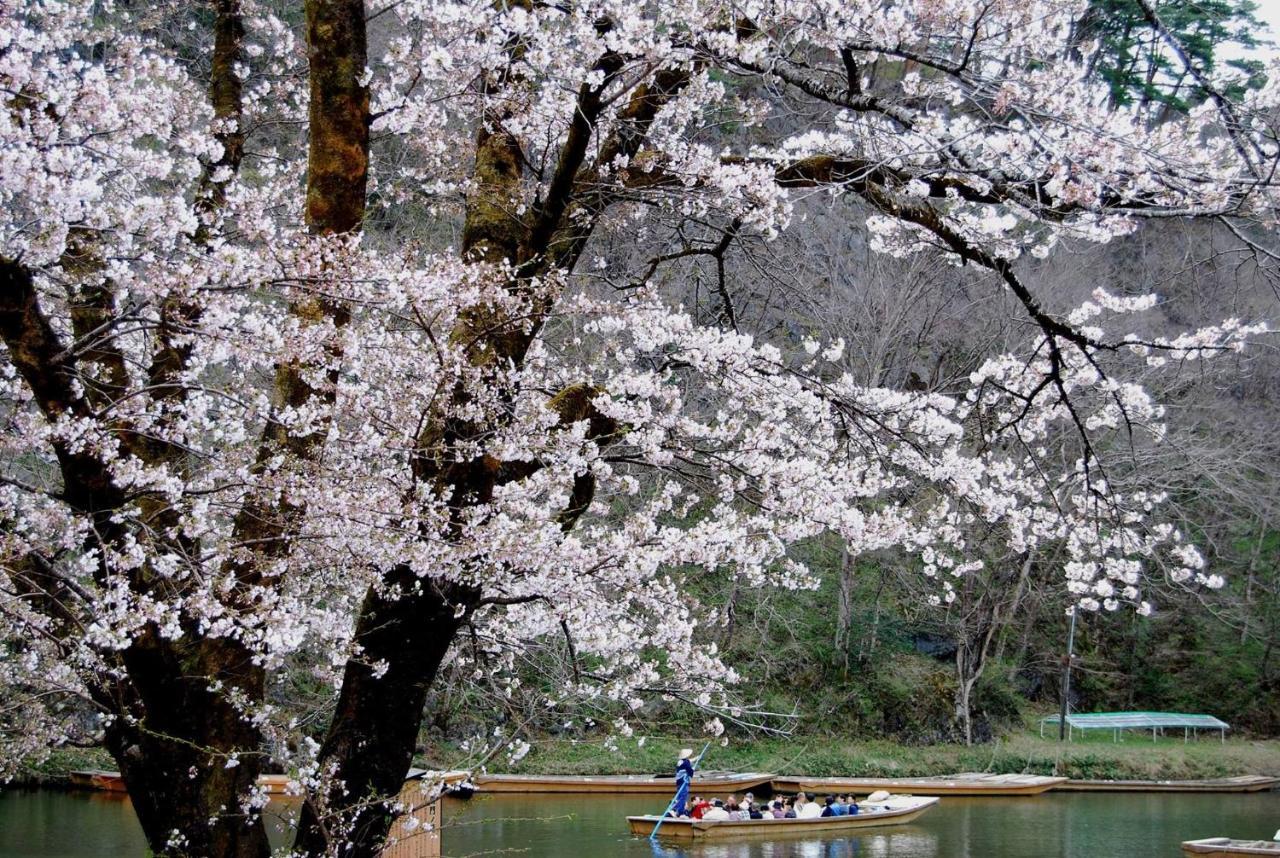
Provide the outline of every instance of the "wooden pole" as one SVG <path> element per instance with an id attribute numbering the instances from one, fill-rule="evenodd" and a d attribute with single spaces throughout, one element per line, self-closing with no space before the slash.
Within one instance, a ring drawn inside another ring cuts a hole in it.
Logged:
<path id="1" fill-rule="evenodd" d="M 666 819 L 667 815 L 672 809 L 679 794 L 678 786 L 676 793 L 662 814 L 650 835 L 651 839 L 655 838 L 662 823 Z M 710 745 L 709 740 L 704 746 L 702 751 L 695 760 L 693 764 L 693 768 L 696 773 L 697 768 Z M 690 788 L 693 786 L 691 781 Z"/>

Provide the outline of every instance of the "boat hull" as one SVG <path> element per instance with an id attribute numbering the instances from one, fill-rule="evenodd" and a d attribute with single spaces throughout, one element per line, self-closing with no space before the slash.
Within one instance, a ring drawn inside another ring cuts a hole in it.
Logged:
<path id="1" fill-rule="evenodd" d="M 1280 856 L 1280 842 L 1235 840 L 1227 838 L 1210 838 L 1193 841 L 1182 842 L 1182 853 L 1189 858 L 1239 858 L 1243 856 Z"/>
<path id="2" fill-rule="evenodd" d="M 68 779 L 71 785 L 78 788 L 117 792 L 127 791 L 120 773 L 103 770 L 81 770 L 68 773 Z"/>
<path id="3" fill-rule="evenodd" d="M 672 795 L 675 791 L 674 778 L 637 775 L 577 776 L 506 775 L 477 775 L 472 778 L 476 791 L 488 793 L 544 793 Z M 730 792 L 748 790 L 769 783 L 774 776 L 770 773 L 742 773 L 719 776 L 695 776 L 692 788 L 694 792 Z"/>
<path id="4" fill-rule="evenodd" d="M 838 778 L 794 777 L 775 778 L 771 783 L 776 792 L 856 793 L 869 793 L 881 790 L 929 796 L 1022 796 L 1039 794 L 1065 783 L 1068 778 L 1031 775 L 994 775 L 979 773 L 965 773 L 948 776 L 912 778 Z"/>
<path id="5" fill-rule="evenodd" d="M 1273 789 L 1280 784 L 1280 777 L 1252 776 L 1241 776 L 1231 778 L 1177 781 L 1122 780 L 1070 780 L 1053 788 L 1064 791 L 1112 792 L 1179 792 L 1202 793 L 1235 793 L 1263 791 Z"/>
<path id="6" fill-rule="evenodd" d="M 100 770 L 72 771 L 68 777 L 71 785 L 75 787 L 113 792 L 128 792 L 120 772 Z M 284 796 L 288 794 L 288 785 L 292 779 L 288 774 L 265 774 L 258 777 L 257 782 L 269 795 Z M 429 772 L 419 769 L 411 769 L 407 780 L 415 780 L 431 775 L 447 785 L 457 784 L 466 781 L 468 772 L 458 770 L 442 772 Z"/>
<path id="7" fill-rule="evenodd" d="M 858 815 L 809 819 L 769 819 L 736 821 L 730 820 L 715 821 L 680 819 L 665 819 L 658 831 L 659 837 L 688 841 L 718 841 L 756 839 L 773 839 L 792 836 L 835 835 L 860 829 L 906 824 L 913 821 L 938 803 L 937 797 L 895 797 L 884 809 L 866 810 Z M 657 816 L 627 816 L 631 833 L 636 836 L 648 837 L 661 818 Z"/>
<path id="8" fill-rule="evenodd" d="M 75 787 L 110 792 L 127 793 L 127 788 L 122 775 L 118 772 L 98 770 L 94 771 L 76 771 L 69 774 L 70 784 Z M 267 794 L 274 795 L 284 795 L 290 778 L 286 775 L 263 775 L 258 778 L 258 785 L 264 787 Z"/>

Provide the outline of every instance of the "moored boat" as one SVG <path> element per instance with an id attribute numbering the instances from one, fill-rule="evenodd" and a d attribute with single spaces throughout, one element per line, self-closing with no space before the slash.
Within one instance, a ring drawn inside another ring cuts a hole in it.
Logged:
<path id="1" fill-rule="evenodd" d="M 118 772 L 102 770 L 72 771 L 68 777 L 72 786 L 109 792 L 128 792 L 122 775 Z M 258 785 L 265 787 L 267 794 L 280 795 L 285 794 L 287 782 L 291 779 L 286 775 L 263 775 L 258 778 Z"/>
<path id="2" fill-rule="evenodd" d="M 492 793 L 582 793 L 671 795 L 674 791 L 674 777 L 653 775 L 607 775 L 583 776 L 488 774 L 474 774 L 472 781 L 477 791 Z M 705 772 L 696 774 L 693 780 L 693 791 L 729 792 L 753 789 L 769 782 L 775 776 L 770 773 Z"/>
<path id="3" fill-rule="evenodd" d="M 1066 782 L 1068 778 L 1033 775 L 1016 774 L 960 773 L 946 776 L 905 778 L 809 777 L 799 776 L 773 778 L 772 785 L 774 790 L 780 792 L 799 792 L 836 793 L 843 792 L 866 793 L 882 790 L 920 795 L 957 796 L 1036 795 Z"/>
<path id="4" fill-rule="evenodd" d="M 71 771 L 69 778 L 71 785 L 81 788 L 112 792 L 127 792 L 123 778 L 119 772 L 100 770 Z M 266 793 L 273 796 L 284 796 L 288 794 L 288 785 L 292 779 L 288 774 L 263 774 L 257 780 L 258 785 L 264 788 Z M 419 769 L 411 769 L 406 780 L 415 780 L 430 776 L 438 778 L 447 786 L 460 783 L 466 780 L 468 772 L 458 770 L 443 772 L 429 772 Z"/>
<path id="5" fill-rule="evenodd" d="M 68 778 L 71 785 L 80 788 L 114 792 L 122 792 L 127 791 L 122 777 L 118 772 L 103 770 L 77 770 L 69 773 Z"/>
<path id="6" fill-rule="evenodd" d="M 1280 842 L 1259 840 L 1242 840 L 1221 837 L 1182 842 L 1183 855 L 1195 858 L 1238 858 L 1238 856 L 1280 856 Z"/>
<path id="7" fill-rule="evenodd" d="M 1121 792 L 1167 792 L 1222 793 L 1256 792 L 1273 789 L 1280 784 L 1280 777 L 1247 775 L 1227 778 L 1190 780 L 1093 780 L 1072 779 L 1052 789 L 1064 791 Z"/>
<path id="8" fill-rule="evenodd" d="M 939 802 L 937 797 L 900 795 L 891 797 L 875 804 L 862 804 L 860 813 L 853 815 L 795 819 L 721 820 L 666 819 L 653 815 L 627 817 L 631 833 L 637 836 L 649 836 L 658 822 L 663 820 L 657 836 L 683 840 L 715 841 L 812 835 L 818 833 L 840 833 L 859 829 L 910 823 Z"/>
<path id="9" fill-rule="evenodd" d="M 257 780 L 257 784 L 261 787 L 265 788 L 266 793 L 270 795 L 284 795 L 287 793 L 288 785 L 292 779 L 289 775 L 277 774 L 260 775 Z"/>
<path id="10" fill-rule="evenodd" d="M 83 776 L 88 774 L 88 788 L 104 791 L 104 793 L 127 793 L 124 784 L 124 777 L 120 776 L 120 772 L 99 771 L 77 772 L 80 777 L 73 777 L 72 784 L 83 784 Z"/>

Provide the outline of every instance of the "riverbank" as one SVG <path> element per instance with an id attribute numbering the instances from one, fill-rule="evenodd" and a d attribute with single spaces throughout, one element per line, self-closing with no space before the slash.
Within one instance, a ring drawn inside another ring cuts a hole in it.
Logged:
<path id="1" fill-rule="evenodd" d="M 1163 737 L 1155 742 L 1136 733 L 1115 744 L 1108 733 L 1061 744 L 1028 731 L 1008 735 L 994 742 L 979 746 L 937 745 L 905 746 L 881 740 L 855 742 L 820 736 L 732 741 L 725 747 L 713 741 L 703 765 L 714 770 L 757 771 L 818 776 L 905 777 L 939 775 L 965 771 L 1054 775 L 1085 779 L 1135 779 L 1188 780 L 1251 774 L 1280 776 L 1280 740 L 1229 739 L 1224 743 L 1207 736 L 1184 744 L 1182 737 Z M 541 739 L 533 742 L 530 753 L 514 765 L 498 757 L 489 764 L 489 770 L 531 774 L 575 774 L 652 773 L 668 771 L 680 747 L 702 747 L 695 739 L 654 738 L 619 740 L 617 750 L 609 750 L 603 737 L 596 739 Z M 26 770 L 9 784 L 13 786 L 66 786 L 68 772 L 84 769 L 115 769 L 114 763 L 102 749 L 59 749 L 40 765 Z M 448 770 L 468 765 L 456 750 L 441 747 L 416 761 L 419 766 Z"/>
<path id="2" fill-rule="evenodd" d="M 1031 732 L 1009 735 L 990 744 L 968 747 L 953 745 L 904 746 L 884 741 L 850 742 L 831 737 L 806 736 L 711 745 L 702 767 L 716 770 L 757 771 L 818 776 L 904 777 L 939 775 L 965 771 L 1054 775 L 1085 779 L 1138 779 L 1187 780 L 1251 774 L 1280 775 L 1280 740 L 1228 739 L 1224 744 L 1209 736 L 1184 744 L 1181 735 L 1156 740 L 1133 733 L 1120 743 L 1112 743 L 1110 734 L 1061 744 Z M 669 770 L 680 746 L 701 748 L 694 740 L 647 739 L 642 746 L 635 738 L 619 742 L 617 751 L 608 750 L 603 741 L 540 740 L 518 764 L 506 765 L 500 756 L 489 765 L 490 770 L 520 773 L 563 774 L 646 773 Z M 423 761 L 437 767 L 457 766 L 457 760 L 431 759 Z"/>

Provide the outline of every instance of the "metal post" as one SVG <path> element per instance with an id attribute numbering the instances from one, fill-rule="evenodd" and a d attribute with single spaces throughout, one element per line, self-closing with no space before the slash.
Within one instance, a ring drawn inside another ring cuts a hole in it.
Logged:
<path id="1" fill-rule="evenodd" d="M 1073 656 L 1074 636 L 1076 616 L 1076 607 L 1072 606 L 1069 611 L 1070 620 L 1066 659 L 1064 665 L 1062 695 L 1060 707 L 1059 742 L 1064 741 L 1066 737 L 1068 710 L 1068 701 L 1070 689 L 1070 673 Z"/>

